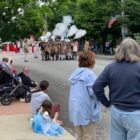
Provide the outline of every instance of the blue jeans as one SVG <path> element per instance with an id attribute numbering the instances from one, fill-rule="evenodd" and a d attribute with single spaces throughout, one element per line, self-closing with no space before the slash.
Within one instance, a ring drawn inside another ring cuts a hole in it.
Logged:
<path id="1" fill-rule="evenodd" d="M 111 108 L 111 119 L 110 136 L 110 140 L 140 140 L 140 110 L 131 112 L 127 112 L 120 110 L 113 106 Z"/>

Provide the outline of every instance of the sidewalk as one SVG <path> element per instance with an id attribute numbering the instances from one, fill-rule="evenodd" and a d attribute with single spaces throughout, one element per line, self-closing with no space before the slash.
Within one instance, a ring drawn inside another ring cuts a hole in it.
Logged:
<path id="1" fill-rule="evenodd" d="M 31 115 L 30 112 L 30 104 L 29 104 L 22 102 L 14 102 L 9 106 L 4 106 L 0 105 L 0 139 L 3 140 L 57 140 L 74 140 L 74 136 L 73 138 L 66 130 L 64 135 L 60 137 L 49 137 L 38 134 L 35 134 L 31 129 L 29 123 L 29 119 Z"/>

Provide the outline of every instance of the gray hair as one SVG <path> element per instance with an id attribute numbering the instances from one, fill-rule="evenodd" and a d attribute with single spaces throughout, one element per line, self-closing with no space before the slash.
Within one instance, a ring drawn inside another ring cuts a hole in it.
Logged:
<path id="1" fill-rule="evenodd" d="M 125 38 L 117 48 L 115 56 L 116 60 L 116 61 L 120 62 L 124 61 L 131 62 L 135 62 L 140 61 L 140 46 L 136 41 L 131 38 L 126 38 L 126 40 Z"/>

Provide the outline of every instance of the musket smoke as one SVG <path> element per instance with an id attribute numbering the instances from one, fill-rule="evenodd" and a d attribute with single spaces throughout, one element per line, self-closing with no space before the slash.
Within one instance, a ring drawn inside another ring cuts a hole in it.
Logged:
<path id="1" fill-rule="evenodd" d="M 75 36 L 75 39 L 78 39 L 86 35 L 87 31 L 86 33 L 86 30 L 81 29 L 79 30 L 78 30 Z"/>
<path id="2" fill-rule="evenodd" d="M 62 23 L 57 23 L 53 32 L 54 37 L 55 36 L 66 37 L 68 31 L 68 27 L 73 21 L 72 22 L 72 17 L 70 16 L 63 16 L 63 20 Z"/>
<path id="3" fill-rule="evenodd" d="M 74 25 L 72 25 L 69 30 L 67 37 L 69 37 L 75 35 L 78 30 L 76 26 Z"/>

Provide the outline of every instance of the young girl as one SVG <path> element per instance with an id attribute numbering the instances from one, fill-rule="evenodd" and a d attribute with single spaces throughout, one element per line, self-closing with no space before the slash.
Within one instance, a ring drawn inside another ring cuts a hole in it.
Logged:
<path id="1" fill-rule="evenodd" d="M 43 134 L 49 136 L 59 136 L 63 135 L 64 131 L 64 128 L 60 126 L 57 122 L 53 121 L 52 116 L 52 105 L 51 101 L 47 100 L 45 100 L 42 104 L 40 108 L 37 110 L 37 114 L 34 116 L 32 124 L 32 128 L 35 133 L 38 133 Z"/>
<path id="2" fill-rule="evenodd" d="M 53 103 L 47 93 L 49 88 L 49 82 L 45 80 L 41 81 L 39 85 L 39 89 L 34 92 L 31 96 L 31 102 L 32 116 L 36 115 L 36 110 L 42 105 L 43 101 L 48 100 L 52 102 L 52 109 L 53 119 L 59 123 L 59 124 L 63 124 L 63 121 L 58 120 L 58 119 L 60 112 L 61 105 L 58 103 Z"/>

